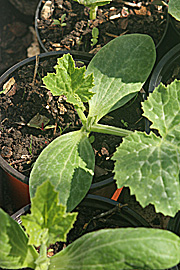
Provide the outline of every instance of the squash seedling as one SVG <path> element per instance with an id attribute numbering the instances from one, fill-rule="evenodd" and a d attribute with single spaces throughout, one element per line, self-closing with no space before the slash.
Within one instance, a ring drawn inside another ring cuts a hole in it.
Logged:
<path id="1" fill-rule="evenodd" d="M 136 95 L 149 75 L 155 61 L 155 47 L 151 38 L 146 35 L 136 34 L 119 37 L 113 40 L 106 45 L 93 57 L 86 70 L 85 66 L 77 68 L 70 54 L 66 54 L 61 58 L 59 58 L 55 67 L 56 73 L 49 73 L 43 78 L 43 82 L 46 88 L 51 91 L 53 96 L 66 96 L 66 102 L 73 104 L 82 122 L 82 128 L 77 131 L 73 131 L 62 135 L 51 142 L 41 153 L 37 159 L 30 175 L 30 192 L 32 198 L 34 196 L 37 186 L 49 179 L 59 193 L 59 199 L 62 204 L 66 205 L 67 211 L 71 211 L 84 197 L 88 191 L 92 182 L 94 172 L 95 160 L 93 149 L 88 139 L 91 132 L 96 132 L 110 134 L 120 136 L 128 136 L 132 131 L 111 126 L 99 124 L 98 121 L 110 112 L 122 106 Z M 85 109 L 84 103 L 89 103 L 89 111 L 87 117 L 84 113 Z"/>
<path id="2" fill-rule="evenodd" d="M 92 32 L 91 45 L 93 48 L 94 44 L 95 46 L 98 41 L 99 33 L 99 29 L 97 27 L 93 27 Z"/>
<path id="3" fill-rule="evenodd" d="M 67 25 L 66 24 L 64 21 L 66 16 L 66 14 L 63 14 L 60 19 L 53 19 L 53 25 L 59 25 L 61 28 Z"/>
<path id="4" fill-rule="evenodd" d="M 21 217 L 23 227 L 25 227 L 26 231 L 15 221 L 0 208 L 0 219 L 2 224 L 0 233 L 1 253 L 0 267 L 4 269 L 19 269 L 27 267 L 37 270 L 52 270 L 56 269 L 67 270 L 84 270 L 88 269 L 91 270 L 98 269 L 100 265 L 102 270 L 137 269 L 147 269 L 151 270 L 158 269 L 163 269 L 171 267 L 179 262 L 180 246 L 179 241 L 179 237 L 172 233 L 164 230 L 147 228 L 131 228 L 105 229 L 90 233 L 84 235 L 53 256 L 48 258 L 47 253 L 47 248 L 58 241 L 66 241 L 67 234 L 73 226 L 77 217 L 77 213 L 67 213 L 65 206 L 59 203 L 58 194 L 50 182 L 46 181 L 42 185 L 38 187 L 35 195 L 31 202 L 31 213 Z M 37 246 L 39 249 L 39 254 L 37 251 Z"/>

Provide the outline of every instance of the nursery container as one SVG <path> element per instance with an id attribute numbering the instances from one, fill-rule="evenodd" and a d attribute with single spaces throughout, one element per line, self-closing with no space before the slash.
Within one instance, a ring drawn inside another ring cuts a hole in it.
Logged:
<path id="1" fill-rule="evenodd" d="M 119 221 L 119 227 L 151 227 L 150 225 L 146 220 L 133 210 L 128 207 L 129 206 L 124 206 L 121 204 L 122 207 L 120 211 L 116 211 L 115 219 Z M 88 207 L 88 209 L 96 209 L 101 210 L 104 212 L 108 211 L 119 205 L 119 202 L 117 202 L 113 200 L 99 196 L 98 195 L 88 194 L 83 200 L 77 207 L 82 206 Z M 30 212 L 30 204 L 27 205 L 23 207 L 11 216 L 14 220 L 16 220 L 20 225 L 21 223 L 20 216 L 26 214 L 29 210 Z"/>
<path id="2" fill-rule="evenodd" d="M 16 211 L 22 207 L 29 203 L 29 199 L 28 182 L 29 181 L 28 177 L 11 166 L 8 163 L 1 155 L 0 158 L 0 167 L 2 172 L 0 175 L 0 183 L 6 184 L 9 195 L 12 200 L 12 203 L 14 207 L 14 211 Z M 116 185 L 111 173 L 100 178 L 97 183 L 92 184 L 89 192 L 106 197 L 111 198 L 116 190 Z M 20 68 L 31 63 L 36 63 L 36 56 L 26 59 L 15 65 L 5 72 L 0 78 L 0 86 L 2 91 L 3 84 L 7 81 L 13 76 L 13 72 L 17 71 Z M 83 61 L 87 66 L 93 55 L 87 53 L 75 52 L 70 52 L 76 61 Z M 39 60 L 40 62 L 45 59 L 49 59 L 49 57 L 61 57 L 65 53 L 69 53 L 69 51 L 61 51 L 59 52 L 54 52 L 44 53 L 39 55 Z M 3 208 L 3 202 L 1 202 Z"/>
<path id="3" fill-rule="evenodd" d="M 165 6 L 163 10 L 164 12 L 165 20 L 162 20 L 160 26 L 155 28 L 155 31 L 161 27 L 163 29 L 161 33 L 161 37 L 157 43 L 156 41 L 157 55 L 157 60 L 159 60 L 169 48 L 173 46 L 172 44 L 176 44 L 179 42 L 175 34 L 174 36 L 174 31 L 170 24 L 169 15 Z M 38 28 L 38 24 L 41 13 L 46 1 L 40 0 L 37 6 L 37 7 L 35 15 L 35 29 L 38 40 L 41 47 L 43 51 L 47 52 L 50 51 L 55 50 L 58 48 L 56 47 L 52 48 L 52 46 L 45 46 L 45 43 L 43 39 L 40 34 L 40 30 Z M 144 22 L 146 24 L 146 28 L 143 33 L 143 30 L 137 31 L 137 25 L 138 21 L 131 21 L 131 24 L 136 24 L 136 29 L 134 29 L 134 32 L 128 30 L 118 34 L 118 33 L 114 34 L 115 30 L 113 28 L 113 32 L 112 36 L 110 33 L 111 38 L 128 33 L 141 33 L 148 34 L 147 27 L 148 27 L 148 23 L 152 23 L 151 19 L 147 22 Z M 117 24 L 116 20 L 120 17 L 125 19 L 127 15 L 128 14 L 119 16 L 121 14 L 119 13 L 116 19 L 113 19 L 111 24 L 113 25 Z M 137 16 L 142 28 L 143 23 L 143 20 L 141 16 L 141 13 L 137 13 L 137 15 L 132 14 L 134 15 L 132 16 Z M 112 10 L 117 4 L 117 9 L 120 10 L 120 6 L 118 6 L 118 1 L 116 4 L 114 1 L 112 5 L 107 7 L 109 10 L 112 6 Z M 49 15 L 52 11 L 53 14 L 54 7 L 53 5 L 51 9 L 49 4 Z M 156 18 L 151 26 L 150 29 L 153 27 L 157 20 L 157 15 L 156 13 Z M 90 50 L 94 52 L 95 53 L 98 51 L 92 46 Z M 125 22 L 122 22 L 122 30 L 123 30 L 127 22 L 123 21 Z M 120 22 L 118 28 L 117 26 L 117 32 L 121 28 L 121 24 Z M 99 24 L 100 28 L 100 31 L 98 37 L 98 39 L 101 35 L 101 27 Z M 57 44 L 61 42 L 61 39 L 57 39 Z M 158 31 L 156 35 L 156 39 L 158 35 L 158 39 L 159 37 L 159 32 Z M 100 5 L 99 9 L 103 8 Z M 89 43 L 91 43 L 90 39 L 89 38 Z M 148 15 L 144 16 L 148 18 Z M 66 26 L 64 26 L 64 29 L 66 29 Z M 76 48 L 75 48 L 75 50 L 80 50 Z M 75 29 L 71 32 L 76 31 Z M 80 5 L 80 9 L 81 7 L 83 5 Z M 44 28 L 41 30 L 44 31 Z M 86 10 L 86 14 L 87 16 L 87 12 Z M 82 38 L 80 35 L 80 39 Z M 169 36 L 171 36 L 170 40 Z M 68 38 L 71 39 L 71 37 Z M 137 10 L 139 9 L 138 7 Z M 61 27 L 60 25 L 59 28 Z"/>

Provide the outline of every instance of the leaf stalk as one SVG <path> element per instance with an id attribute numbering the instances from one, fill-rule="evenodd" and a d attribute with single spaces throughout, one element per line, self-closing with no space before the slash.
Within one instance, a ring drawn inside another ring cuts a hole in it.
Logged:
<path id="1" fill-rule="evenodd" d="M 123 137 L 132 134 L 132 131 L 120 128 L 119 128 L 112 126 L 105 125 L 99 124 L 95 124 L 91 126 L 90 131 L 93 132 L 103 133 L 112 135 L 121 136 Z"/>

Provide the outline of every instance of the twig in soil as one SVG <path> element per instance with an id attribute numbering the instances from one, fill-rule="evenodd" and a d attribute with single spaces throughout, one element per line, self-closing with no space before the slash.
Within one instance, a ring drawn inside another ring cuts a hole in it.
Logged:
<path id="1" fill-rule="evenodd" d="M 55 122 L 55 125 L 53 135 L 55 136 L 57 128 L 57 122 Z"/>
<path id="2" fill-rule="evenodd" d="M 119 36 L 117 35 L 116 35 L 109 33 L 106 32 L 105 34 L 108 36 L 115 38 Z"/>
<path id="3" fill-rule="evenodd" d="M 120 203 L 116 205 L 116 206 L 109 210 L 96 216 L 97 217 L 93 217 L 92 220 L 98 219 L 103 217 L 106 216 L 110 215 L 116 212 L 117 211 L 121 211 L 121 207 L 122 208 L 128 205 L 129 204 L 123 204 L 123 205 Z"/>
<path id="4" fill-rule="evenodd" d="M 37 75 L 37 71 L 39 63 L 39 57 L 40 56 L 36 55 L 36 60 L 34 72 L 33 81 L 32 82 L 32 86 L 34 86 L 36 75 Z"/>

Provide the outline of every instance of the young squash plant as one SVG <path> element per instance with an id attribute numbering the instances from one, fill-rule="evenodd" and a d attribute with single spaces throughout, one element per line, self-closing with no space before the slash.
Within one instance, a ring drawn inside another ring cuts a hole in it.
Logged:
<path id="1" fill-rule="evenodd" d="M 70 54 L 66 54 L 60 59 L 55 67 L 56 73 L 50 73 L 42 79 L 46 87 L 55 96 L 65 95 L 69 103 L 73 104 L 82 122 L 82 128 L 78 131 L 69 132 L 57 138 L 46 147 L 39 156 L 34 165 L 30 175 L 30 196 L 34 197 L 37 187 L 48 179 L 59 193 L 59 199 L 61 203 L 67 207 L 67 211 L 74 209 L 86 195 L 91 185 L 94 171 L 95 161 L 95 156 L 91 145 L 88 138 L 91 131 L 95 132 L 111 134 L 121 136 L 126 136 L 132 132 L 130 131 L 111 126 L 104 125 L 97 123 L 101 118 L 111 111 L 120 107 L 130 100 L 141 88 L 143 84 L 148 77 L 155 61 L 155 47 L 151 38 L 147 35 L 135 34 L 116 38 L 103 47 L 93 58 L 86 69 L 85 67 L 77 68 Z M 89 103 L 89 112 L 87 118 L 84 113 L 85 108 L 83 103 Z"/>
<path id="2" fill-rule="evenodd" d="M 101 269 L 105 270 L 134 269 L 163 269 L 171 267 L 177 264 L 180 259 L 180 244 L 179 237 L 169 231 L 147 228 L 130 228 L 108 229 L 101 230 L 84 235 L 69 245 L 64 249 L 52 257 L 47 257 L 47 249 L 50 244 L 54 244 L 57 241 L 66 241 L 67 234 L 72 227 L 78 213 L 67 213 L 65 205 L 59 204 L 58 194 L 50 182 L 46 181 L 42 185 L 38 187 L 35 195 L 31 202 L 31 213 L 21 217 L 23 226 L 26 228 L 26 233 L 20 225 L 1 209 L 0 210 L 1 230 L 0 234 L 1 252 L 0 267 L 3 269 L 19 269 L 27 267 L 37 270 L 79 270 L 96 270 Z M 34 247 L 40 247 L 39 254 Z"/>
<path id="3" fill-rule="evenodd" d="M 144 109 L 146 116 L 150 116 L 152 120 L 157 120 L 154 124 L 154 129 L 160 124 L 161 137 L 136 132 L 132 133 L 122 129 L 98 124 L 99 120 L 110 111 L 125 104 L 141 87 L 151 70 L 155 59 L 155 51 L 153 43 L 150 37 L 139 34 L 120 37 L 110 42 L 98 52 L 89 65 L 85 75 L 85 68 L 76 69 L 69 53 L 59 60 L 56 68 L 56 73 L 49 74 L 43 79 L 46 86 L 55 95 L 65 94 L 68 102 L 73 103 L 83 123 L 81 130 L 68 133 L 59 137 L 43 150 L 35 164 L 30 179 L 31 213 L 21 218 L 26 231 L 2 210 L 0 210 L 0 219 L 2 223 L 0 235 L 1 251 L 0 267 L 7 269 L 17 269 L 27 267 L 37 270 L 70 269 L 90 270 L 149 269 L 162 269 L 172 267 L 180 262 L 180 238 L 173 233 L 164 230 L 147 228 L 126 228 L 101 230 L 86 234 L 52 257 L 47 258 L 47 247 L 57 241 L 64 241 L 78 214 L 68 212 L 74 208 L 85 195 L 92 180 L 94 165 L 94 155 L 88 139 L 90 131 L 104 132 L 111 134 L 127 136 L 115 155 L 116 161 L 115 173 L 118 179 L 125 178 L 125 170 L 120 174 L 122 160 L 120 154 L 126 159 L 126 163 L 131 164 L 130 176 L 136 175 L 134 166 L 139 165 L 137 176 L 141 176 L 140 169 L 144 163 L 152 165 L 152 172 L 158 173 L 156 164 L 158 155 L 152 156 L 152 160 L 147 160 L 155 150 L 143 153 L 142 144 L 145 150 L 152 146 L 160 147 L 164 144 L 161 149 L 165 156 L 162 160 L 168 169 L 169 174 L 178 157 L 178 138 L 179 126 L 174 124 L 178 122 L 178 106 L 179 92 L 173 91 L 174 97 L 171 101 L 170 90 L 164 95 L 165 87 L 161 85 L 144 104 Z M 84 114 L 84 107 L 83 102 L 89 102 L 89 113 L 87 118 Z M 176 82 L 172 85 L 175 90 L 180 85 Z M 177 183 L 177 177 L 173 169 L 171 174 L 175 176 L 175 183 Z M 168 168 L 167 155 L 172 160 Z M 172 111 L 168 118 L 169 106 Z M 40 246 L 39 254 L 35 248 Z M 133 147 L 130 154 L 129 144 Z M 140 188 L 140 180 L 136 183 Z M 169 204 L 164 206 L 169 210 Z M 144 173 L 149 172 L 145 167 Z M 129 152 L 130 159 L 126 158 Z M 163 121 L 158 120 L 159 115 Z M 162 180 L 155 175 L 157 180 Z M 138 153 L 135 157 L 132 153 Z"/>

